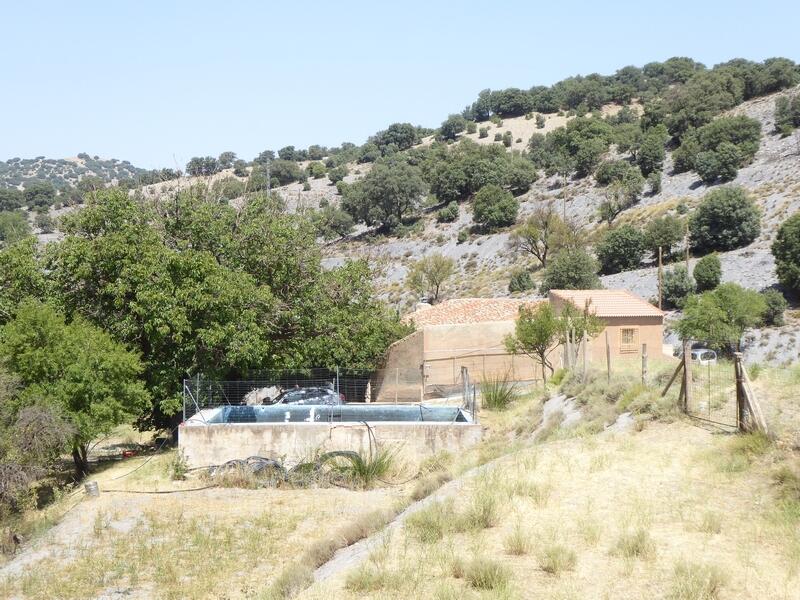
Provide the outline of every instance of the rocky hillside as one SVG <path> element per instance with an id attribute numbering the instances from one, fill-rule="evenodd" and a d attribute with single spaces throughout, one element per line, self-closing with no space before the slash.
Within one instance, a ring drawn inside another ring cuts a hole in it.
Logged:
<path id="1" fill-rule="evenodd" d="M 75 187 L 81 179 L 89 176 L 98 177 L 107 183 L 117 184 L 126 180 L 135 180 L 147 170 L 136 167 L 126 160 L 106 159 L 82 153 L 75 157 L 64 159 L 48 159 L 43 156 L 27 159 L 15 157 L 0 163 L 0 187 L 24 187 L 31 182 L 38 181 L 50 182 L 56 189 Z"/>

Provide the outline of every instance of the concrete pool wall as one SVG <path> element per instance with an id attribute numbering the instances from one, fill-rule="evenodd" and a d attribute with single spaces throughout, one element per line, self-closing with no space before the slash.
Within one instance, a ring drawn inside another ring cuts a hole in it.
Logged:
<path id="1" fill-rule="evenodd" d="M 291 464 L 304 461 L 321 452 L 337 450 L 349 450 L 368 454 L 373 436 L 380 446 L 396 449 L 404 459 L 415 462 L 442 451 L 457 452 L 476 444 L 481 439 L 481 426 L 473 422 L 419 421 L 368 421 L 368 426 L 362 422 L 296 422 L 208 423 L 202 419 L 202 415 L 197 415 L 179 427 L 178 434 L 179 446 L 191 468 L 218 465 L 230 460 L 258 456 L 273 458 Z"/>

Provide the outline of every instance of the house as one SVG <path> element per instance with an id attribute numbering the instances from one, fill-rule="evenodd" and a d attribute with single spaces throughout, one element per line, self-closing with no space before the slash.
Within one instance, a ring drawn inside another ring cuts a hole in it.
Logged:
<path id="1" fill-rule="evenodd" d="M 404 320 L 415 325 L 416 331 L 390 346 L 380 379 L 372 384 L 374 401 L 419 401 L 428 396 L 451 392 L 461 384 L 461 367 L 467 367 L 474 381 L 488 377 L 508 375 L 516 380 L 534 380 L 539 378 L 538 367 L 529 357 L 510 355 L 504 347 L 504 336 L 513 333 L 520 305 L 534 305 L 545 300 L 525 300 L 506 298 L 465 298 L 447 300 L 434 305 L 419 303 L 415 311 L 405 316 Z"/>
<path id="2" fill-rule="evenodd" d="M 551 290 L 547 298 L 556 311 L 560 312 L 566 304 L 570 304 L 582 311 L 587 305 L 590 312 L 600 318 L 605 323 L 605 330 L 588 342 L 587 349 L 587 357 L 589 361 L 605 360 L 607 338 L 611 355 L 615 357 L 632 357 L 641 356 L 642 345 L 646 344 L 649 354 L 656 355 L 662 354 L 664 313 L 650 303 L 626 290 L 618 289 L 603 289 L 601 290 Z"/>
<path id="3" fill-rule="evenodd" d="M 389 347 L 383 368 L 371 383 L 371 401 L 420 401 L 424 399 L 457 391 L 461 382 L 461 367 L 467 367 L 472 382 L 505 375 L 516 381 L 532 381 L 541 379 L 541 367 L 530 356 L 509 354 L 505 347 L 504 338 L 515 331 L 516 322 L 521 306 L 533 307 L 548 300 L 558 312 L 567 302 L 583 310 L 588 300 L 590 310 L 606 323 L 606 329 L 587 344 L 587 360 L 605 360 L 605 331 L 608 335 L 613 356 L 639 356 L 642 344 L 647 343 L 650 354 L 661 353 L 663 330 L 663 313 L 644 300 L 624 290 L 552 290 L 547 299 L 479 298 L 450 299 L 434 305 L 422 303 L 403 319 L 417 327 L 414 332 Z M 554 352 L 552 358 L 557 365 L 562 356 Z"/>

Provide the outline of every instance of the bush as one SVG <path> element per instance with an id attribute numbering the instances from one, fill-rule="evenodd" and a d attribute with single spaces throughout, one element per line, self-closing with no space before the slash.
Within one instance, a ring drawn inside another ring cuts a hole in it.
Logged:
<path id="1" fill-rule="evenodd" d="M 440 134 L 443 139 L 448 140 L 456 139 L 457 135 L 466 129 L 467 125 L 466 119 L 462 116 L 458 114 L 451 114 L 442 124 L 440 127 Z"/>
<path id="2" fill-rule="evenodd" d="M 501 142 L 503 138 L 502 136 L 503 135 L 498 132 L 499 133 L 495 133 L 494 137 L 494 141 L 497 142 Z"/>
<path id="3" fill-rule="evenodd" d="M 756 239 L 760 233 L 760 211 L 746 191 L 742 187 L 731 186 L 714 190 L 706 194 L 698 207 L 690 218 L 689 224 L 692 246 L 697 252 L 726 251 L 748 245 Z"/>
<path id="4" fill-rule="evenodd" d="M 323 163 L 314 161 L 316 162 L 310 162 L 307 168 L 308 175 L 315 179 L 320 179 L 326 175 L 326 169 Z"/>
<path id="5" fill-rule="evenodd" d="M 332 184 L 336 184 L 344 179 L 348 174 L 348 170 L 346 166 L 342 165 L 333 168 L 328 171 L 328 177 Z"/>
<path id="6" fill-rule="evenodd" d="M 662 188 L 662 171 L 655 171 L 648 174 L 646 179 L 651 195 L 655 195 L 661 192 Z"/>
<path id="7" fill-rule="evenodd" d="M 772 253 L 775 258 L 777 275 L 780 282 L 785 288 L 794 292 L 800 292 L 800 213 L 796 213 L 780 225 L 775 241 L 772 245 Z"/>
<path id="8" fill-rule="evenodd" d="M 784 313 L 788 305 L 786 300 L 779 290 L 769 289 L 761 293 L 766 303 L 766 311 L 764 314 L 764 324 L 768 326 L 783 326 L 785 322 L 784 317 Z"/>
<path id="9" fill-rule="evenodd" d="M 473 202 L 473 217 L 475 222 L 489 230 L 512 225 L 516 222 L 519 204 L 512 194 L 497 185 L 492 184 L 482 187 L 475 196 Z"/>
<path id="10" fill-rule="evenodd" d="M 679 265 L 673 269 L 664 273 L 662 283 L 662 291 L 663 299 L 667 306 L 675 308 L 682 308 L 688 298 L 695 290 L 695 283 L 689 274 L 685 266 Z"/>
<path id="11" fill-rule="evenodd" d="M 513 137 L 510 131 L 506 131 L 503 135 L 502 140 L 503 144 L 506 148 L 511 146 L 513 141 Z"/>
<path id="12" fill-rule="evenodd" d="M 625 225 L 615 229 L 608 230 L 600 243 L 596 245 L 595 251 L 603 273 L 610 274 L 637 268 L 640 264 L 646 248 L 646 239 L 644 234 L 639 230 L 629 225 Z"/>
<path id="13" fill-rule="evenodd" d="M 675 565 L 672 587 L 668 596 L 668 600 L 714 600 L 718 598 L 725 581 L 725 577 L 718 567 L 713 566 L 693 564 L 682 560 Z"/>
<path id="14" fill-rule="evenodd" d="M 486 127 L 481 127 L 479 130 L 479 138 L 487 138 L 488 136 L 488 128 Z"/>
<path id="15" fill-rule="evenodd" d="M 515 383 L 510 381 L 508 376 L 495 376 L 484 379 L 480 385 L 481 401 L 481 405 L 489 410 L 505 410 L 514 400 L 517 396 Z"/>
<path id="16" fill-rule="evenodd" d="M 507 568 L 498 562 L 484 557 L 476 557 L 469 562 L 465 567 L 464 578 L 471 587 L 481 590 L 502 590 L 508 587 L 510 579 L 510 574 Z"/>
<path id="17" fill-rule="evenodd" d="M 477 124 L 473 121 L 468 121 L 466 125 L 466 133 L 468 134 L 472 134 L 476 133 L 477 129 Z"/>
<path id="18" fill-rule="evenodd" d="M 608 160 L 601 163 L 595 173 L 596 182 L 602 185 L 607 185 L 615 181 L 622 181 L 624 177 L 632 168 L 630 164 L 623 160 Z"/>
<path id="19" fill-rule="evenodd" d="M 708 185 L 712 184 L 718 180 L 725 181 L 733 180 L 736 176 L 742 159 L 737 147 L 730 143 L 726 142 L 721 144 L 715 151 L 705 151 L 698 154 L 695 163 L 695 169 L 703 182 Z"/>
<path id="20" fill-rule="evenodd" d="M 459 212 L 457 203 L 453 201 L 449 203 L 444 207 L 437 212 L 436 216 L 437 222 L 442 223 L 447 223 L 454 222 L 458 218 Z"/>
<path id="21" fill-rule="evenodd" d="M 48 234 L 53 232 L 55 227 L 54 221 L 50 215 L 46 212 L 40 212 L 36 214 L 35 223 L 36 227 L 40 229 L 41 233 Z"/>
<path id="22" fill-rule="evenodd" d="M 661 247 L 663 255 L 668 256 L 672 254 L 673 247 L 679 243 L 683 236 L 683 228 L 681 220 L 671 215 L 666 216 L 654 219 L 649 222 L 645 231 L 646 244 L 655 257 L 657 257 L 659 247 Z"/>
<path id="23" fill-rule="evenodd" d="M 537 129 L 541 129 L 545 127 L 545 116 L 538 112 L 535 118 L 536 124 Z"/>
<path id="24" fill-rule="evenodd" d="M 469 238 L 469 233 L 466 229 L 462 229 L 458 232 L 457 239 L 457 243 L 462 243 L 466 242 Z"/>
<path id="25" fill-rule="evenodd" d="M 720 284 L 722 272 L 720 258 L 715 254 L 710 254 L 700 259 L 695 266 L 693 272 L 693 277 L 696 283 L 698 293 L 714 289 Z"/>
<path id="26" fill-rule="evenodd" d="M 510 293 L 521 292 L 533 289 L 534 284 L 529 271 L 525 269 L 520 269 L 513 272 L 510 279 L 508 288 Z"/>
<path id="27" fill-rule="evenodd" d="M 577 558 L 574 551 L 561 544 L 549 544 L 541 548 L 537 553 L 537 558 L 540 567 L 544 572 L 557 575 L 564 571 L 573 570 L 577 562 Z"/>
<path id="28" fill-rule="evenodd" d="M 591 289 L 600 287 L 600 282 L 597 275 L 598 269 L 597 261 L 581 249 L 560 251 L 553 259 L 548 261 L 540 289 L 541 294 L 545 294 L 551 289 Z"/>

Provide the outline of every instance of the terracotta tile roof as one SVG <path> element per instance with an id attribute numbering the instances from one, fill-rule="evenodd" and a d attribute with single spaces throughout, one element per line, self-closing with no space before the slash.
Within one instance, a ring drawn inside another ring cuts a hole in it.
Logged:
<path id="1" fill-rule="evenodd" d="M 582 310 L 587 300 L 590 301 L 590 310 L 599 317 L 623 317 L 656 316 L 663 317 L 663 312 L 645 300 L 626 290 L 620 289 L 606 289 L 596 290 L 552 290 L 548 293 L 550 298 L 557 298 L 563 301 L 570 302 Z"/>
<path id="2" fill-rule="evenodd" d="M 413 321 L 417 327 L 423 327 L 431 325 L 456 324 L 516 320 L 520 306 L 525 305 L 534 305 L 545 300 L 539 300 L 503 298 L 463 298 L 447 300 L 435 305 L 420 308 L 404 317 L 404 321 Z"/>

